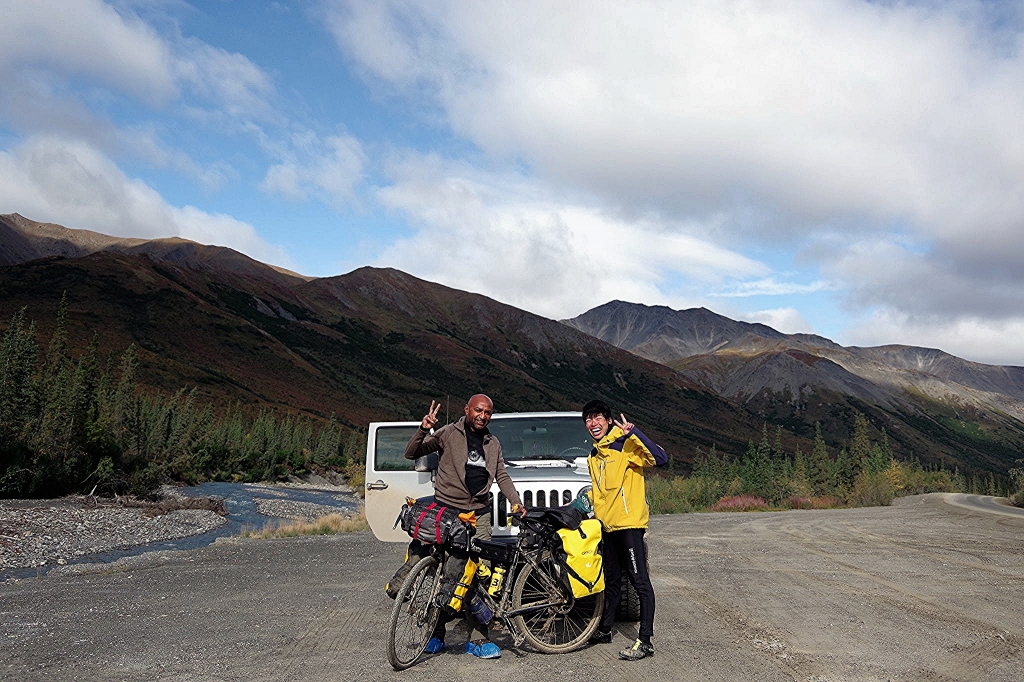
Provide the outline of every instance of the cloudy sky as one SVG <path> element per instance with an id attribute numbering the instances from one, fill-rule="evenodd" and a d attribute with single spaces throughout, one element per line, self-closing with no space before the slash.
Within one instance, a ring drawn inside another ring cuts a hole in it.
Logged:
<path id="1" fill-rule="evenodd" d="M 230 247 L 312 276 L 332 276 L 365 265 L 388 266 L 556 318 L 571 317 L 613 299 L 683 308 L 703 306 L 736 319 L 763 322 L 785 332 L 816 332 L 846 345 L 909 344 L 934 347 L 983 363 L 1024 364 L 1024 4 L 992 1 L 716 0 L 685 2 L 462 2 L 174 0 L 0 0 L 0 212 L 128 237 L 179 236 Z"/>

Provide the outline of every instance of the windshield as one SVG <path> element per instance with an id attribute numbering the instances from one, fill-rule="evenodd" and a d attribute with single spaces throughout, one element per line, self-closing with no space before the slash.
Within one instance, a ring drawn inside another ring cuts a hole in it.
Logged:
<path id="1" fill-rule="evenodd" d="M 558 417 L 524 417 L 492 419 L 488 426 L 489 431 L 498 438 L 501 445 L 504 459 L 508 462 L 531 460 L 554 459 L 572 460 L 578 457 L 588 456 L 594 443 L 582 420 L 577 417 L 562 416 Z"/>
<path id="2" fill-rule="evenodd" d="M 490 432 L 497 437 L 502 447 L 503 457 L 506 462 L 519 462 L 560 459 L 570 461 L 590 454 L 593 442 L 581 418 L 571 416 L 553 417 L 516 417 L 492 419 L 488 427 Z M 377 429 L 375 437 L 375 471 L 414 471 L 414 462 L 404 458 L 405 447 L 418 428 L 414 425 L 382 426 Z"/>

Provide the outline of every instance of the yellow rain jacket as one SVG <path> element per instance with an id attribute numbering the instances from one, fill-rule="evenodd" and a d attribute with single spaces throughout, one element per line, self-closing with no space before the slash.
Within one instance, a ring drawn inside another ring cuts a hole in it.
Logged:
<path id="1" fill-rule="evenodd" d="M 649 516 L 645 487 L 643 467 L 664 465 L 668 460 L 666 452 L 635 427 L 627 437 L 619 427 L 613 426 L 601 440 L 596 442 L 587 461 L 592 483 L 591 497 L 593 504 L 595 517 L 601 521 L 606 531 L 612 531 L 630 528 L 647 528 Z"/>

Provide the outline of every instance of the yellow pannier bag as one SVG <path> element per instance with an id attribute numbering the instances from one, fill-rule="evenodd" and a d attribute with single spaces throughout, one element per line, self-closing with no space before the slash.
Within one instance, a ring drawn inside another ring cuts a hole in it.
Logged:
<path id="1" fill-rule="evenodd" d="M 583 520 L 578 530 L 562 529 L 558 530 L 565 556 L 563 563 L 568 575 L 573 594 L 578 598 L 602 592 L 605 586 L 601 548 L 601 522 L 595 519 Z"/>
<path id="2" fill-rule="evenodd" d="M 442 586 L 444 604 L 452 611 L 457 612 L 461 611 L 464 605 L 464 600 L 472 584 L 477 572 L 478 562 L 470 557 L 463 563 L 456 556 L 450 556 L 445 566 L 446 577 L 450 575 L 448 586 Z M 455 570 L 449 573 L 450 566 Z"/>

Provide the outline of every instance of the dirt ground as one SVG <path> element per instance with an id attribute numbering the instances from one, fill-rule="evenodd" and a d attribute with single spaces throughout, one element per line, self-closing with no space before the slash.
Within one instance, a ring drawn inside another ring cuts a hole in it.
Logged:
<path id="1" fill-rule="evenodd" d="M 383 638 L 390 605 L 381 587 L 401 558 L 402 547 L 378 542 L 370 533 L 281 540 L 234 540 L 187 552 L 152 553 L 82 572 L 0 583 L 0 680 L 513 680 L 984 680 L 1020 682 L 1024 671 L 1024 513 L 977 510 L 966 497 L 931 495 L 900 500 L 890 508 L 738 514 L 695 514 L 652 518 L 650 539 L 651 567 L 657 598 L 655 658 L 627 664 L 615 656 L 635 636 L 635 624 L 620 624 L 615 641 L 557 657 L 506 649 L 501 660 L 483 661 L 449 651 L 424 660 L 411 670 L 395 674 L 386 661 Z M 449 631 L 448 644 L 458 645 L 465 631 Z"/>

